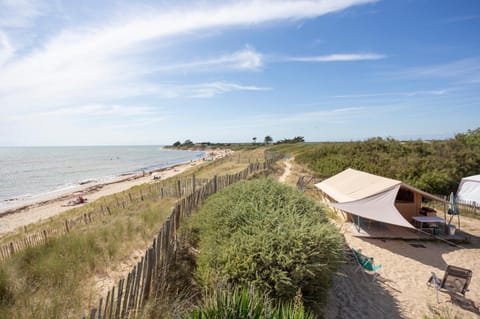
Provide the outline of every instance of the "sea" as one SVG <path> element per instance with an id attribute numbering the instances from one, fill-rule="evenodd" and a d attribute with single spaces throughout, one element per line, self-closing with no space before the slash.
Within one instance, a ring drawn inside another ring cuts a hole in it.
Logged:
<path id="1" fill-rule="evenodd" d="M 165 149 L 161 146 L 82 146 L 80 147 L 0 147 L 0 211 L 3 211 L 75 191 L 86 185 L 101 184 L 111 182 L 129 174 L 136 174 L 175 165 L 204 157 L 206 153 L 198 151 L 185 151 Z"/>

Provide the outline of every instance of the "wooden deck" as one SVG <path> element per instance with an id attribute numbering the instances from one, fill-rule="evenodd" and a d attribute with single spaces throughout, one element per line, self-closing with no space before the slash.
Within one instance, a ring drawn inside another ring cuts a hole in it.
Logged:
<path id="1" fill-rule="evenodd" d="M 347 223 L 346 228 L 356 237 L 360 237 L 376 239 L 392 239 L 415 240 L 445 240 L 457 243 L 464 242 L 469 238 L 463 232 L 459 231 L 454 235 L 440 234 L 435 236 L 421 232 L 417 230 L 373 221 L 366 221 L 361 224 L 360 228 L 357 224 Z"/>

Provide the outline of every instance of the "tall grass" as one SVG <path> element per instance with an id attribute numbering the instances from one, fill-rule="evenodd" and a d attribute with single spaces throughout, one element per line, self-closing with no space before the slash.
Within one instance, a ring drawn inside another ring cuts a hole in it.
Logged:
<path id="1" fill-rule="evenodd" d="M 211 294 L 207 295 L 203 303 L 198 307 L 187 313 L 184 317 L 186 319 L 314 319 L 313 314 L 305 310 L 301 302 L 296 304 L 292 302 L 275 305 L 265 293 L 261 293 L 253 288 L 235 288 L 217 289 Z"/>
<path id="2" fill-rule="evenodd" d="M 47 244 L 22 250 L 0 265 L 0 318 L 78 318 L 87 306 L 89 297 L 96 294 L 91 289 L 95 275 L 107 273 L 112 270 L 112 266 L 128 257 L 136 249 L 143 249 L 157 231 L 172 208 L 173 200 L 163 200 L 159 202 L 142 202 L 114 215 L 105 216 L 96 223 L 77 228 L 65 236 L 50 239 Z"/>

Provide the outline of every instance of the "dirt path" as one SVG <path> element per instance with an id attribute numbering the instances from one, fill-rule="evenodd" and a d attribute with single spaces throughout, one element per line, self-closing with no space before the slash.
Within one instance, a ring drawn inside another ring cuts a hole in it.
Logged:
<path id="1" fill-rule="evenodd" d="M 279 182 L 284 183 L 285 183 L 288 176 L 290 175 L 292 167 L 291 162 L 292 161 L 294 160 L 294 157 L 291 157 L 285 161 L 285 170 L 283 174 L 279 177 Z"/>

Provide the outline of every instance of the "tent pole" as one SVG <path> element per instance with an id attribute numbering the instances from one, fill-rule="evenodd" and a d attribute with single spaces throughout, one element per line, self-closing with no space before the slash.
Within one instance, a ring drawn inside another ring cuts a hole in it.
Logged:
<path id="1" fill-rule="evenodd" d="M 446 222 L 446 204 L 444 201 L 444 232 L 447 233 L 448 233 Z"/>

